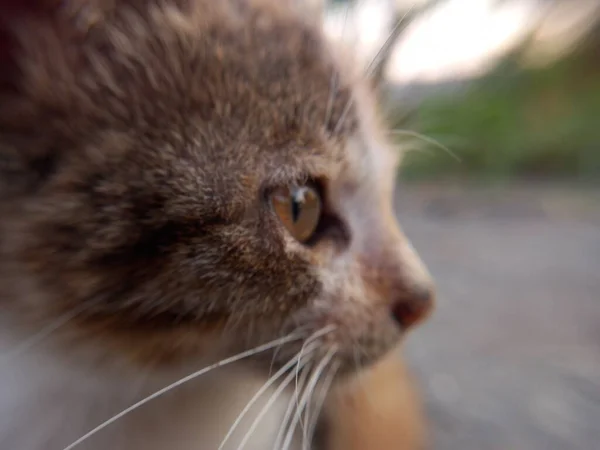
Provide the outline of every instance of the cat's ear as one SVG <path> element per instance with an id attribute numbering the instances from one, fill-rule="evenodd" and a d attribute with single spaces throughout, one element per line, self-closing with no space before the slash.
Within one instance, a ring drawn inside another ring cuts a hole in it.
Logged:
<path id="1" fill-rule="evenodd" d="M 18 75 L 18 43 L 14 34 L 16 23 L 24 17 L 35 12 L 38 6 L 37 1 L 33 0 L 0 0 L 0 90 L 9 87 L 15 80 Z"/>
<path id="2" fill-rule="evenodd" d="M 30 101 L 32 96 L 27 92 L 34 83 L 27 74 L 43 72 L 34 70 L 38 65 L 31 62 L 27 56 L 26 43 L 29 38 L 35 40 L 41 26 L 52 23 L 60 7 L 59 2 L 52 0 L 0 0 L 0 199 L 31 190 L 55 168 L 56 152 L 46 144 L 46 138 L 42 130 L 45 122 L 35 115 L 34 101 Z M 42 70 L 53 59 L 52 55 L 44 55 L 38 59 L 48 63 L 38 67 Z"/>
<path id="3" fill-rule="evenodd" d="M 33 24 L 39 24 L 53 22 L 64 2 L 57 0 L 0 0 L 0 90 L 13 87 L 20 84 L 22 73 L 23 37 L 36 32 L 36 28 Z"/>
<path id="4" fill-rule="evenodd" d="M 0 89 L 8 84 L 14 84 L 22 81 L 19 77 L 28 58 L 37 59 L 40 65 L 45 62 L 47 66 L 52 63 L 51 58 L 55 56 L 47 54 L 51 50 L 56 54 L 67 54 L 73 49 L 73 43 L 77 42 L 79 36 L 85 35 L 104 12 L 110 9 L 115 2 L 111 0 L 0 0 Z M 71 49 L 67 51 L 66 47 L 71 43 Z"/>
<path id="5" fill-rule="evenodd" d="M 326 5 L 327 1 L 325 0 L 302 0 L 306 5 L 307 11 L 313 16 L 314 20 L 318 21 L 319 23 L 323 23 L 325 12 Z"/>
<path id="6" fill-rule="evenodd" d="M 321 27 L 323 26 L 325 14 L 327 0 L 289 0 L 289 2 L 294 9 L 309 22 L 317 25 Z"/>

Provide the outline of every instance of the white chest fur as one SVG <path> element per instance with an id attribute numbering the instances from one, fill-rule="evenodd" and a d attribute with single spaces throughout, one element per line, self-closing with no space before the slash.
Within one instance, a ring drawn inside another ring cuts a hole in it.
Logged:
<path id="1" fill-rule="evenodd" d="M 62 450 L 87 432 L 139 400 L 168 384 L 170 380 L 151 380 L 147 374 L 102 376 L 92 369 L 76 371 L 60 366 L 40 350 L 10 358 L 0 358 L 0 448 L 14 450 Z M 79 445 L 78 450 L 217 450 L 223 437 L 246 404 L 266 380 L 261 376 L 242 366 L 220 368 L 178 388 L 144 405 L 110 425 Z M 285 392 L 272 405 L 244 446 L 245 450 L 271 450 L 291 397 L 290 392 Z M 235 450 L 262 408 L 275 390 L 270 389 L 262 395 L 237 428 L 224 449 Z M 295 441 L 290 449 L 300 448 Z"/>

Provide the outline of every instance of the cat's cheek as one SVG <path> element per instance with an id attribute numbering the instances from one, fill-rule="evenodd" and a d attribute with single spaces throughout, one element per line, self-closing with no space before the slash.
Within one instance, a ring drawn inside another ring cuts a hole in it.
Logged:
<path id="1" fill-rule="evenodd" d="M 172 330 L 154 330 L 148 333 L 132 332 L 117 332 L 113 330 L 104 335 L 96 330 L 87 330 L 92 332 L 88 339 L 86 348 L 90 349 L 92 344 L 97 343 L 95 354 L 118 356 L 121 361 L 131 367 L 162 369 L 168 369 L 183 363 L 207 361 L 220 358 L 229 351 L 221 340 L 223 327 L 211 325 L 210 327 L 183 327 Z"/>
<path id="2" fill-rule="evenodd" d="M 344 276 L 323 270 L 321 277 L 323 289 L 320 295 L 312 301 L 297 322 L 316 331 L 327 329 L 333 330 L 322 338 L 324 346 L 321 352 L 325 353 L 332 349 L 336 349 L 336 358 L 341 362 L 340 371 L 345 372 L 352 372 L 357 369 L 357 363 L 361 366 L 369 366 L 383 357 L 400 341 L 402 333 L 390 315 L 386 300 L 364 283 L 360 273 L 348 272 Z"/>

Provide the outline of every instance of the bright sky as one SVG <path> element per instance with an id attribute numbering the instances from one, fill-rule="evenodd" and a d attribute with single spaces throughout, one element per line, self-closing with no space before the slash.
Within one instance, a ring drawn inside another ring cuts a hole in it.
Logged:
<path id="1" fill-rule="evenodd" d="M 400 43 L 390 63 L 391 69 L 390 78 L 396 81 L 406 82 L 418 79 L 422 81 L 438 81 L 443 78 L 469 76 L 485 71 L 494 60 L 520 41 L 536 16 L 534 1 L 509 2 L 501 7 L 495 7 L 494 0 L 450 0 L 432 12 L 429 16 L 412 25 Z"/>
<path id="2" fill-rule="evenodd" d="M 537 0 L 516 0 L 499 3 L 494 0 L 448 0 L 425 16 L 413 22 L 399 43 L 390 62 L 389 79 L 402 83 L 414 81 L 433 82 L 449 78 L 469 77 L 486 71 L 495 60 L 520 41 L 539 18 L 542 11 Z M 346 15 L 344 7 L 329 14 L 327 28 L 334 37 L 342 35 L 345 39 L 356 43 L 356 37 L 360 34 L 360 42 L 355 44 L 364 55 L 373 55 L 385 39 L 390 28 L 392 19 L 386 6 L 386 0 L 361 0 L 355 14 Z M 578 3 L 577 9 L 567 4 L 550 16 L 546 27 L 538 35 L 539 40 L 545 40 L 546 48 L 559 47 L 573 37 L 573 31 L 582 29 L 581 22 L 592 15 L 592 10 L 600 4 L 597 0 L 590 0 L 588 8 Z M 549 47 L 546 41 L 553 43 Z"/>

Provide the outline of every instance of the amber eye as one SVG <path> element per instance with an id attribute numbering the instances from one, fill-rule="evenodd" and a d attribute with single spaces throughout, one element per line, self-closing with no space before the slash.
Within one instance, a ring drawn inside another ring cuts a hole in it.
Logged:
<path id="1" fill-rule="evenodd" d="M 309 185 L 277 188 L 271 195 L 270 199 L 275 212 L 283 224 L 295 239 L 303 243 L 310 239 L 313 235 L 319 223 L 321 212 L 321 200 L 318 191 Z"/>

